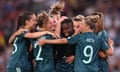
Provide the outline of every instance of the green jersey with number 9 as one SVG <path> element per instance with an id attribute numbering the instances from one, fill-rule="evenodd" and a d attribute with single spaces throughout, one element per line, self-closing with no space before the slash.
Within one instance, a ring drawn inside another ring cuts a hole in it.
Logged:
<path id="1" fill-rule="evenodd" d="M 100 49 L 104 51 L 106 51 L 108 49 L 108 45 L 98 37 L 92 32 L 87 32 L 85 33 L 76 35 L 68 39 L 68 44 L 76 44 L 76 50 L 75 57 L 76 55 L 75 60 L 75 66 L 74 68 L 75 72 L 98 72 L 99 70 L 99 65 L 98 67 L 99 60 L 99 56 L 98 54 Z"/>
<path id="2" fill-rule="evenodd" d="M 16 69 L 18 67 L 25 70 L 31 71 L 32 67 L 32 64 L 29 59 L 29 52 L 30 44 L 30 40 L 24 37 L 24 35 L 29 31 L 24 31 L 21 35 L 17 36 L 15 40 L 14 39 L 13 48 L 12 55 L 11 56 L 7 66 L 7 69 Z"/>
<path id="3" fill-rule="evenodd" d="M 38 39 L 39 40 L 48 39 L 52 39 L 52 36 L 47 34 L 46 35 L 39 37 L 41 38 L 33 39 L 31 42 L 34 48 L 34 55 L 36 64 L 35 67 L 34 71 L 35 70 L 34 72 L 54 72 L 54 68 L 53 57 L 53 46 L 51 45 L 46 44 L 46 45 L 41 46 L 37 44 Z"/>

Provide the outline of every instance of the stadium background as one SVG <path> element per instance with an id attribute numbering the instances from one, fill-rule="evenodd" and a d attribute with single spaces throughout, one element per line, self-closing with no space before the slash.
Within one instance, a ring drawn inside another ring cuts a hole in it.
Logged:
<path id="1" fill-rule="evenodd" d="M 100 11 L 104 13 L 105 19 L 104 17 L 105 28 L 107 31 L 109 35 L 113 40 L 114 38 L 114 54 L 109 59 L 110 69 L 109 67 L 110 72 L 120 72 L 120 0 L 65 0 L 65 5 L 64 14 L 70 17 L 74 16 L 78 14 L 88 15 L 89 14 L 98 11 Z M 8 59 L 10 55 L 10 47 L 8 45 L 8 41 L 10 36 L 15 30 L 15 21 L 18 14 L 22 12 L 27 10 L 34 11 L 37 13 L 41 11 L 42 10 L 48 10 L 52 4 L 56 2 L 56 0 L 0 0 L 0 49 L 2 52 L 2 48 L 4 48 L 8 51 L 7 52 L 1 55 L 0 53 L 0 72 L 5 72 L 5 66 Z"/>

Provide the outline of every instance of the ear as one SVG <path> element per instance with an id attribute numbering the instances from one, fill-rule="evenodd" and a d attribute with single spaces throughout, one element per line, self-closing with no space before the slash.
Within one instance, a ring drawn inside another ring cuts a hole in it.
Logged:
<path id="1" fill-rule="evenodd" d="M 87 29 L 91 29 L 89 25 L 86 25 L 85 28 Z"/>
<path id="2" fill-rule="evenodd" d="M 27 20 L 26 19 L 25 24 L 28 24 L 30 22 Z"/>

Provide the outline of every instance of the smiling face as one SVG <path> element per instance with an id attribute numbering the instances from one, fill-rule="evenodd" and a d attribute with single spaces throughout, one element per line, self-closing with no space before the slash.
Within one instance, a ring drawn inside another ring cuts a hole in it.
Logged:
<path id="1" fill-rule="evenodd" d="M 71 19 L 64 19 L 61 23 L 61 34 L 60 32 L 61 36 L 66 37 L 70 36 L 74 33 L 73 24 L 73 23 Z"/>
<path id="2" fill-rule="evenodd" d="M 26 20 L 26 25 L 28 25 L 30 29 L 34 29 L 36 24 L 37 24 L 37 19 L 35 14 L 33 14 L 31 15 L 29 20 Z"/>
<path id="3" fill-rule="evenodd" d="M 31 30 L 34 28 L 37 22 L 35 13 L 31 12 L 29 12 L 25 11 L 25 12 L 20 13 L 16 21 L 16 23 L 17 29 L 24 28 Z"/>
<path id="4" fill-rule="evenodd" d="M 61 29 L 61 33 L 65 35 L 64 36 L 68 37 L 69 36 L 70 36 L 73 31 L 72 25 L 70 24 L 64 24 L 66 23 L 62 24 Z"/>

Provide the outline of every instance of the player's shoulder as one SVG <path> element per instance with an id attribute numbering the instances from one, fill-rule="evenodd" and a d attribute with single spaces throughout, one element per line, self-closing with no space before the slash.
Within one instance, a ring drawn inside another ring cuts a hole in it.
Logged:
<path id="1" fill-rule="evenodd" d="M 24 37 L 25 34 L 30 32 L 28 31 L 30 30 L 25 30 L 18 36 L 16 37 L 22 38 L 20 37 Z"/>
<path id="2" fill-rule="evenodd" d="M 107 35 L 107 32 L 104 30 L 100 31 L 96 34 L 99 36 Z"/>
<path id="3" fill-rule="evenodd" d="M 79 36 L 77 37 L 81 37 L 81 38 L 86 36 L 86 33 L 81 33 L 77 35 Z"/>
<path id="4" fill-rule="evenodd" d="M 97 43 L 101 43 L 102 42 L 102 38 L 98 36 L 96 36 L 96 41 Z"/>
<path id="5" fill-rule="evenodd" d="M 75 38 L 79 38 L 83 35 L 81 34 L 78 34 L 74 35 L 67 37 L 67 39 Z"/>
<path id="6" fill-rule="evenodd" d="M 88 33 L 84 33 L 82 36 L 82 37 L 89 38 L 96 38 L 97 36 L 92 32 L 86 32 Z"/>

